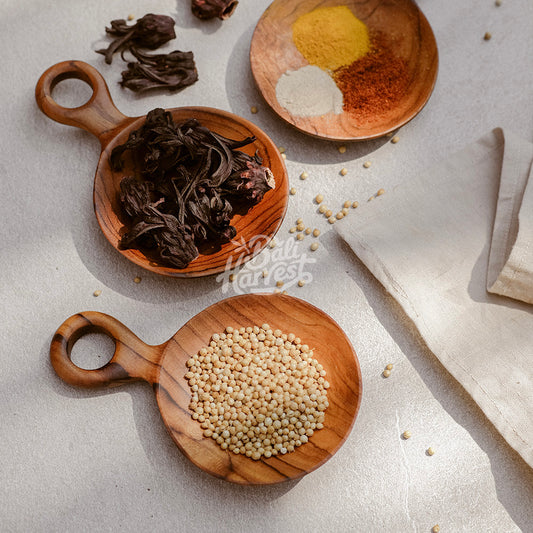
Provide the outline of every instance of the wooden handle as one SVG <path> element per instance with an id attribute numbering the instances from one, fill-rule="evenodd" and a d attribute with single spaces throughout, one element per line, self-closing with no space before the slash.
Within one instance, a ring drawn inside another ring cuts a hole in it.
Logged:
<path id="1" fill-rule="evenodd" d="M 102 313 L 89 311 L 74 315 L 69 318 L 59 327 L 52 340 L 50 350 L 51 362 L 58 376 L 69 384 L 89 388 L 115 386 L 130 381 L 144 380 L 153 384 L 159 374 L 159 363 L 164 345 L 158 346 L 147 345 L 137 337 L 122 323 L 110 316 Z M 115 351 L 110 361 L 101 368 L 90 370 L 83 369 L 75 365 L 70 358 L 72 348 L 76 341 L 83 335 L 92 332 L 98 332 L 106 334 L 115 342 Z"/>
<path id="2" fill-rule="evenodd" d="M 113 136 L 109 134 L 122 123 L 129 118 L 122 114 L 114 105 L 106 83 L 102 76 L 95 68 L 84 62 L 71 60 L 62 62 L 52 66 L 42 74 L 36 86 L 35 96 L 39 108 L 50 118 L 58 122 L 84 129 L 95 135 L 100 139 L 102 146 L 106 144 L 107 139 Z M 86 82 L 93 90 L 91 98 L 84 104 L 75 108 L 66 108 L 56 103 L 52 97 L 52 91 L 59 82 L 72 78 L 79 79 Z"/>

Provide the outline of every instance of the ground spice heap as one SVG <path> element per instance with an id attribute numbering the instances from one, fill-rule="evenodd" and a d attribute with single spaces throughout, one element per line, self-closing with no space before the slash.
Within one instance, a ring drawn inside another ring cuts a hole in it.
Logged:
<path id="1" fill-rule="evenodd" d="M 409 82 L 409 74 L 407 64 L 405 60 L 395 55 L 393 46 L 382 33 L 376 33 L 372 38 L 372 48 L 368 54 L 347 66 L 337 69 L 333 76 L 337 85 L 343 93 L 343 108 L 345 112 L 355 115 L 359 123 L 369 122 L 381 116 L 395 106 L 405 95 Z"/>
<path id="2" fill-rule="evenodd" d="M 370 48 L 370 42 L 368 30 L 365 24 L 353 15 L 350 9 L 346 6 L 318 8 L 297 18 L 292 27 L 293 41 L 300 52 L 311 65 L 315 65 L 325 70 L 333 70 L 349 64 L 367 54 Z"/>
<path id="3" fill-rule="evenodd" d="M 187 361 L 188 371 L 185 376 L 188 381 L 192 394 L 189 407 L 192 412 L 192 418 L 200 422 L 205 437 L 212 438 L 221 448 L 256 460 L 290 452 L 308 441 L 315 431 L 322 428 L 326 410 L 328 406 L 326 372 L 314 357 L 313 351 L 292 333 L 286 334 L 277 329 L 273 330 L 268 324 L 236 329 L 228 326 L 224 333 L 213 335 L 208 347 L 203 348 Z"/>

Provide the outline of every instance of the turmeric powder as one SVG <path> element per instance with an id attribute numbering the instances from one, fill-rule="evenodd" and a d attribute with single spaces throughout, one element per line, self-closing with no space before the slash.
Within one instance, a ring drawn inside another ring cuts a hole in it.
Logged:
<path id="1" fill-rule="evenodd" d="M 330 7 L 318 8 L 299 17 L 292 26 L 293 40 L 297 48 L 309 63 L 322 69 L 331 71 L 350 64 L 368 53 L 370 49 L 370 40 L 368 30 L 365 24 L 355 16 L 347 6 Z"/>

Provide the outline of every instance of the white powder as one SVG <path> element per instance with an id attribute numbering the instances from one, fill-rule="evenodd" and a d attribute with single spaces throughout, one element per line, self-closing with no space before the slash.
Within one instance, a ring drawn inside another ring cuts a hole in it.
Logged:
<path id="1" fill-rule="evenodd" d="M 276 86 L 276 96 L 280 105 L 293 115 L 305 117 L 324 115 L 328 113 L 342 114 L 343 98 L 342 93 L 329 74 L 317 66 L 308 65 L 294 71 L 288 71 L 281 75 Z"/>

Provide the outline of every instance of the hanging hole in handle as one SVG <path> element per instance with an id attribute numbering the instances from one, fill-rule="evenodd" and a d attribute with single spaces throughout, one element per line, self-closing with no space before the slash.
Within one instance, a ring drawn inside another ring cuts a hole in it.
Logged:
<path id="1" fill-rule="evenodd" d="M 89 79 L 84 77 L 82 73 L 67 73 L 57 77 L 51 86 L 51 95 L 56 104 L 67 109 L 75 109 L 83 106 L 90 101 L 94 94 L 94 90 Z"/>
<path id="2" fill-rule="evenodd" d="M 70 358 L 73 364 L 82 369 L 87 370 L 94 370 L 102 367 L 110 361 L 114 354 L 116 346 L 115 342 L 109 335 L 104 332 L 93 331 L 83 335 L 74 342 L 70 348 Z"/>

